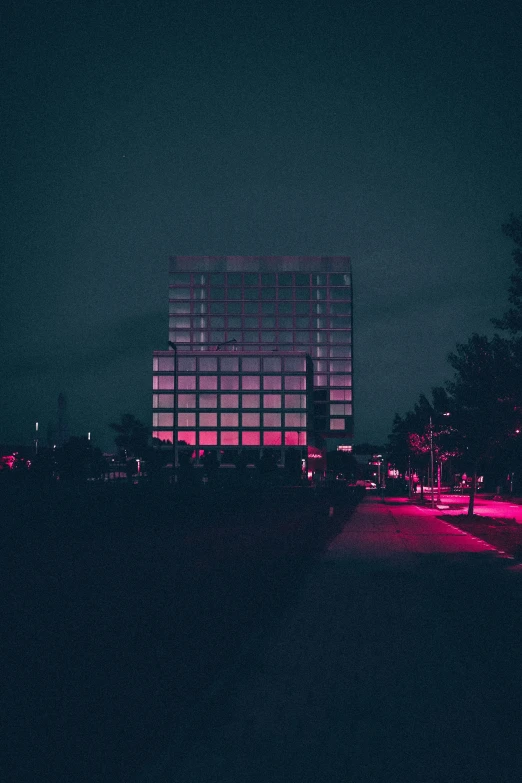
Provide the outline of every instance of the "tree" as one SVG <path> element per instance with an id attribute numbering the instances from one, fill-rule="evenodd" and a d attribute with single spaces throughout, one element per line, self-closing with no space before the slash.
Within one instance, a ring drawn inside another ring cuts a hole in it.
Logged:
<path id="1" fill-rule="evenodd" d="M 492 338 L 475 334 L 464 344 L 458 344 L 455 352 L 449 355 L 448 360 L 455 373 L 454 379 L 446 384 L 451 400 L 453 415 L 452 422 L 459 434 L 461 447 L 471 464 L 472 481 L 468 514 L 473 514 L 477 472 L 500 451 L 519 428 L 520 414 L 522 410 L 522 353 L 520 341 L 507 340 L 496 335 Z"/>
<path id="2" fill-rule="evenodd" d="M 508 299 L 512 307 L 506 311 L 501 319 L 492 319 L 493 324 L 499 329 L 508 331 L 513 335 L 522 332 L 522 216 L 518 216 L 511 214 L 508 222 L 502 226 L 503 233 L 515 243 L 515 247 L 512 252 L 515 264 L 515 270 L 510 277 L 510 282 Z"/>
<path id="3" fill-rule="evenodd" d="M 132 458 L 144 458 L 147 453 L 149 432 L 147 427 L 134 417 L 132 414 L 127 413 L 122 415 L 119 423 L 113 423 L 109 424 L 110 428 L 117 433 L 114 440 L 121 457 L 125 459 Z"/>

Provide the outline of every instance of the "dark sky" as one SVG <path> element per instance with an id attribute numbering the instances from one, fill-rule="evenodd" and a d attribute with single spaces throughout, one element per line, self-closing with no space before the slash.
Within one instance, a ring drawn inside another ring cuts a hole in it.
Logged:
<path id="1" fill-rule="evenodd" d="M 378 2 L 368 0 L 273 2 L 186 0 L 182 2 L 6 0 L 2 22 L 2 220 L 0 281 L 2 402 L 0 417 L 0 442 L 30 440 L 36 419 L 44 429 L 55 414 L 58 392 L 67 394 L 71 433 L 91 433 L 103 449 L 112 446 L 107 423 L 128 410 L 150 424 L 151 351 L 167 347 L 167 270 L 169 254 L 349 254 L 354 268 L 356 441 L 385 439 L 396 411 L 402 412 L 447 376 L 446 354 L 474 331 L 490 331 L 489 319 L 506 309 L 511 247 L 499 228 L 512 211 L 522 212 L 521 6 L 517 3 L 451 0 Z"/>

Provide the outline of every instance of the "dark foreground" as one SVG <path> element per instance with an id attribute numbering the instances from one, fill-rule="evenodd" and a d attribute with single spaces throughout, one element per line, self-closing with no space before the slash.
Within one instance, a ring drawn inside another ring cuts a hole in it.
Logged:
<path id="1" fill-rule="evenodd" d="M 173 726 L 190 725 L 205 693 L 256 635 L 270 627 L 296 598 L 311 567 L 353 507 L 354 499 L 345 493 L 334 498 L 308 490 L 259 488 L 231 493 L 209 491 L 176 495 L 137 487 L 107 488 L 86 493 L 14 492 L 2 499 L 5 515 L 2 531 L 2 678 L 0 696 L 3 714 L 1 779 L 7 781 L 130 781 L 169 744 Z M 328 513 L 334 503 L 334 518 Z"/>

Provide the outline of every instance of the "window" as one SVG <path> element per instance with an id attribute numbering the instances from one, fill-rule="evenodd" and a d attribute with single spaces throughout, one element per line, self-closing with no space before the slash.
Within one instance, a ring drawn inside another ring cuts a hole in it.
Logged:
<path id="1" fill-rule="evenodd" d="M 211 285 L 224 285 L 225 279 L 224 273 L 214 273 L 210 275 L 210 281 Z"/>
<path id="2" fill-rule="evenodd" d="M 275 317 L 263 317 L 261 320 L 261 327 L 264 329 L 271 329 L 275 328 L 276 323 L 275 321 Z"/>
<path id="3" fill-rule="evenodd" d="M 278 281 L 280 286 L 292 286 L 293 280 L 292 281 L 293 276 L 292 273 L 279 273 L 278 276 Z"/>
<path id="4" fill-rule="evenodd" d="M 171 273 L 169 277 L 169 282 L 173 285 L 183 285 L 190 284 L 190 273 L 178 272 L 174 273 Z"/>
<path id="5" fill-rule="evenodd" d="M 217 394 L 200 394 L 199 399 L 199 408 L 217 408 Z"/>
<path id="6" fill-rule="evenodd" d="M 233 391 L 238 390 L 239 386 L 239 375 L 223 375 L 220 380 L 221 382 L 221 390 L 228 391 Z"/>
<path id="7" fill-rule="evenodd" d="M 199 443 L 201 446 L 212 445 L 217 445 L 217 431 L 199 431 Z"/>
<path id="8" fill-rule="evenodd" d="M 209 342 L 219 345 L 225 341 L 225 332 L 223 331 L 211 331 L 209 337 Z"/>
<path id="9" fill-rule="evenodd" d="M 213 314 L 224 314 L 225 310 L 225 306 L 224 302 L 212 302 L 210 305 L 210 312 Z"/>
<path id="10" fill-rule="evenodd" d="M 169 338 L 171 342 L 178 343 L 190 343 L 190 332 L 180 331 L 174 331 L 169 331 Z"/>
<path id="11" fill-rule="evenodd" d="M 178 432 L 177 437 L 178 443 L 181 445 L 189 445 L 194 446 L 196 443 L 196 435 L 195 431 L 189 431 L 186 430 Z"/>
<path id="12" fill-rule="evenodd" d="M 256 390 L 260 389 L 260 376 L 250 375 L 246 375 L 242 377 L 242 389 L 247 390 Z"/>
<path id="13" fill-rule="evenodd" d="M 263 427 L 281 427 L 281 413 L 264 413 L 263 416 Z"/>
<path id="14" fill-rule="evenodd" d="M 192 413 L 180 412 L 178 415 L 178 427 L 196 427 L 196 414 Z"/>
<path id="15" fill-rule="evenodd" d="M 284 316 L 280 316 L 278 320 L 278 327 L 281 329 L 292 329 L 293 327 L 293 321 L 292 317 Z"/>
<path id="16" fill-rule="evenodd" d="M 327 281 L 327 277 L 326 274 L 315 274 L 317 275 L 312 275 L 312 282 L 316 285 L 326 285 Z"/>
<path id="17" fill-rule="evenodd" d="M 153 376 L 153 388 L 163 390 L 174 389 L 174 376 Z"/>
<path id="18" fill-rule="evenodd" d="M 244 300 L 253 300 L 257 301 L 259 296 L 259 289 L 257 288 L 245 288 L 244 291 Z"/>
<path id="19" fill-rule="evenodd" d="M 309 302 L 301 302 L 299 301 L 295 303 L 295 311 L 297 315 L 305 315 L 309 314 Z"/>
<path id="20" fill-rule="evenodd" d="M 352 414 L 352 408 L 351 404 L 330 404 L 330 416 L 343 416 Z"/>
<path id="21" fill-rule="evenodd" d="M 234 412 L 235 413 L 221 413 L 221 427 L 238 427 L 238 413 Z"/>
<path id="22" fill-rule="evenodd" d="M 351 386 L 351 375 L 330 375 L 330 386 L 344 386 L 346 387 Z"/>
<path id="23" fill-rule="evenodd" d="M 260 432 L 248 431 L 242 431 L 242 445 L 247 446 L 260 446 Z"/>
<path id="24" fill-rule="evenodd" d="M 174 408 L 174 394 L 160 394 L 158 395 L 154 395 L 153 400 L 153 408 Z"/>
<path id="25" fill-rule="evenodd" d="M 300 358 L 292 357 L 286 357 L 285 360 L 285 370 L 290 371 L 304 371 L 306 368 L 306 361 L 304 357 Z"/>
<path id="26" fill-rule="evenodd" d="M 275 302 L 262 302 L 261 305 L 261 313 L 264 315 L 271 315 L 275 314 Z"/>
<path id="27" fill-rule="evenodd" d="M 296 317 L 295 322 L 295 324 L 296 328 L 301 329 L 308 329 L 309 325 L 309 318 L 307 317 L 303 317 L 299 316 L 301 317 Z"/>
<path id="28" fill-rule="evenodd" d="M 173 431 L 152 431 L 152 437 L 160 440 L 166 443 L 173 443 Z"/>
<path id="29" fill-rule="evenodd" d="M 229 330 L 236 329 L 240 329 L 241 327 L 241 318 L 236 316 L 229 316 L 228 319 L 228 328 Z"/>
<path id="30" fill-rule="evenodd" d="M 306 427 L 306 413 L 299 413 L 296 412 L 292 413 L 285 413 L 285 427 Z"/>
<path id="31" fill-rule="evenodd" d="M 260 290 L 262 300 L 274 300 L 275 298 L 275 289 L 273 288 L 261 288 L 261 292 Z"/>
<path id="32" fill-rule="evenodd" d="M 242 417 L 241 421 L 242 423 L 242 427 L 254 427 L 259 428 L 260 424 L 260 413 L 242 413 Z"/>
<path id="33" fill-rule="evenodd" d="M 301 446 L 306 445 L 306 432 L 286 431 L 285 434 L 285 445 L 290 446 Z"/>
<path id="34" fill-rule="evenodd" d="M 196 396 L 193 394 L 178 394 L 178 409 L 192 408 L 196 408 Z"/>
<path id="35" fill-rule="evenodd" d="M 330 314 L 334 316 L 340 316 L 344 315 L 346 316 L 351 314 L 351 306 L 350 302 L 330 302 Z"/>
<path id="36" fill-rule="evenodd" d="M 169 299 L 190 299 L 190 288 L 169 288 Z"/>
<path id="37" fill-rule="evenodd" d="M 309 288 L 296 288 L 295 291 L 295 296 L 297 300 L 308 300 L 310 297 L 310 292 Z"/>
<path id="38" fill-rule="evenodd" d="M 263 376 L 263 388 L 266 390 L 281 390 L 281 376 Z"/>
<path id="39" fill-rule="evenodd" d="M 225 298 L 224 293 L 224 288 L 219 287 L 211 287 L 210 290 L 210 298 L 213 300 L 221 300 Z"/>
<path id="40" fill-rule="evenodd" d="M 189 329 L 191 325 L 189 315 L 183 316 L 169 316 L 169 327 L 172 328 L 185 329 Z"/>
<path id="41" fill-rule="evenodd" d="M 199 376 L 199 388 L 202 390 L 217 390 L 217 376 Z"/>
<path id="42" fill-rule="evenodd" d="M 178 375 L 178 389 L 186 389 L 187 391 L 191 391 L 196 388 L 196 375 Z"/>
<path id="43" fill-rule="evenodd" d="M 281 395 L 277 394 L 264 394 L 264 408 L 272 409 L 281 407 Z"/>
<path id="44" fill-rule="evenodd" d="M 329 369 L 331 373 L 341 373 L 346 372 L 351 373 L 351 369 L 352 369 L 350 360 L 343 361 L 330 361 Z"/>
<path id="45" fill-rule="evenodd" d="M 344 419 L 340 418 L 330 418 L 330 430 L 344 430 L 345 428 L 345 423 Z"/>
<path id="46" fill-rule="evenodd" d="M 199 359 L 199 367 L 200 371 L 213 372 L 217 372 L 217 357 L 203 357 Z"/>
<path id="47" fill-rule="evenodd" d="M 199 413 L 199 423 L 200 427 L 217 427 L 217 413 Z"/>
<path id="48" fill-rule="evenodd" d="M 229 288 L 228 291 L 228 296 L 229 300 L 240 300 L 242 299 L 241 290 L 240 288 Z"/>
<path id="49" fill-rule="evenodd" d="M 291 302 L 284 302 L 282 301 L 278 303 L 278 313 L 284 315 L 291 315 L 292 313 L 292 306 Z"/>
<path id="50" fill-rule="evenodd" d="M 184 314 L 188 315 L 190 312 L 190 303 L 182 301 L 169 302 L 169 314 Z"/>
<path id="51" fill-rule="evenodd" d="M 257 329 L 259 324 L 258 323 L 258 319 L 259 318 L 250 316 L 244 318 L 244 328 L 251 329 Z"/>
<path id="52" fill-rule="evenodd" d="M 260 394 L 242 394 L 242 408 L 254 409 L 258 409 L 260 406 Z"/>
<path id="53" fill-rule="evenodd" d="M 153 413 L 153 427 L 173 427 L 174 422 L 174 418 L 173 413 Z"/>
<path id="54" fill-rule="evenodd" d="M 300 331 L 296 331 L 295 336 L 295 342 L 298 344 L 304 345 L 308 343 L 310 341 L 309 332 Z"/>
<path id="55" fill-rule="evenodd" d="M 244 305 L 244 312 L 251 315 L 259 313 L 258 312 L 258 303 L 256 302 L 245 302 Z"/>
<path id="56" fill-rule="evenodd" d="M 351 389 L 331 389 L 329 395 L 331 401 L 351 401 L 352 397 L 352 393 Z"/>
<path id="57" fill-rule="evenodd" d="M 310 277 L 308 273 L 295 273 L 295 285 L 298 286 L 309 286 L 310 282 Z"/>
<path id="58" fill-rule="evenodd" d="M 350 299 L 350 288 L 330 288 L 330 298 L 333 300 L 346 300 Z"/>
<path id="59" fill-rule="evenodd" d="M 242 273 L 240 272 L 229 272 L 227 277 L 227 281 L 229 286 L 234 285 L 241 285 L 242 281 Z"/>
<path id="60" fill-rule="evenodd" d="M 278 446 L 282 445 L 282 433 L 275 431 L 271 432 L 266 430 L 263 434 L 263 445 L 268 446 Z"/>
<path id="61" fill-rule="evenodd" d="M 259 342 L 259 333 L 257 332 L 246 331 L 244 332 L 244 336 L 243 338 L 245 343 L 250 344 L 254 343 Z"/>
<path id="62" fill-rule="evenodd" d="M 220 445 L 225 446 L 232 446 L 239 445 L 239 433 L 236 429 L 236 431 L 222 431 L 220 434 Z"/>
<path id="63" fill-rule="evenodd" d="M 238 408 L 238 394 L 222 394 L 220 402 L 221 408 Z"/>
<path id="64" fill-rule="evenodd" d="M 302 376 L 285 376 L 285 389 L 289 390 L 302 391 L 306 390 L 306 378 L 303 374 Z"/>
<path id="65" fill-rule="evenodd" d="M 278 341 L 280 345 L 285 345 L 294 343 L 293 342 L 293 334 L 291 331 L 287 332 L 282 330 L 279 334 Z"/>
<path id="66" fill-rule="evenodd" d="M 327 377 L 329 377 L 325 374 L 316 374 L 314 377 L 314 386 L 319 387 L 328 385 L 327 384 Z"/>
<path id="67" fill-rule="evenodd" d="M 245 273 L 244 276 L 244 281 L 243 281 L 245 286 L 251 286 L 249 285 L 257 286 L 258 284 L 258 273 Z"/>
<path id="68" fill-rule="evenodd" d="M 265 357 L 263 360 L 263 367 L 264 371 L 275 372 L 281 372 L 281 357 Z"/>
<path id="69" fill-rule="evenodd" d="M 349 274 L 330 274 L 329 279 L 330 285 L 339 286 L 350 286 L 350 278 Z"/>
<path id="70" fill-rule="evenodd" d="M 222 371 L 232 372 L 236 371 L 237 372 L 239 368 L 239 361 L 237 357 L 222 357 L 220 360 L 220 366 Z"/>
<path id="71" fill-rule="evenodd" d="M 195 372 L 196 368 L 196 359 L 192 357 L 178 357 L 178 370 L 181 371 Z"/>
<path id="72" fill-rule="evenodd" d="M 237 315 L 241 314 L 241 303 L 239 302 L 228 302 L 227 305 L 227 310 L 228 314 Z"/>
<path id="73" fill-rule="evenodd" d="M 292 394 L 285 394 L 285 408 L 306 408 L 306 395 Z"/>

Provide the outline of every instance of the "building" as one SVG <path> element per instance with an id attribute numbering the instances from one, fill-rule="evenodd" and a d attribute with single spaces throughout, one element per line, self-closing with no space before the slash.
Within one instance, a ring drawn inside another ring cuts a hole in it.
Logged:
<path id="1" fill-rule="evenodd" d="M 166 443 L 176 438 L 182 446 L 220 449 L 224 447 L 281 448 L 283 462 L 285 448 L 300 447 L 316 450 L 350 444 L 353 433 L 352 368 L 352 290 L 349 257 L 177 256 L 170 258 L 169 279 L 169 350 L 154 352 L 153 435 Z"/>

